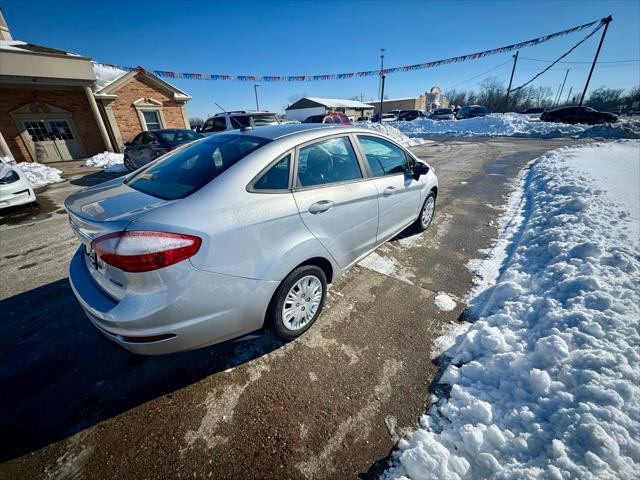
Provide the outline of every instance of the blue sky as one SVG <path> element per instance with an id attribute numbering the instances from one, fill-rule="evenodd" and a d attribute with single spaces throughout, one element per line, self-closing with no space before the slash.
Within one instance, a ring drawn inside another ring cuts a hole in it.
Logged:
<path id="1" fill-rule="evenodd" d="M 121 1 L 91 2 L 0 0 L 0 4 L 14 38 L 79 53 L 101 62 L 173 71 L 234 74 L 281 75 L 337 73 L 379 68 L 379 48 L 386 48 L 385 66 L 398 66 L 445 58 L 497 47 L 540 36 L 611 15 L 613 19 L 600 56 L 602 62 L 640 59 L 640 1 L 493 1 L 463 2 L 389 1 L 215 2 Z M 503 64 L 487 75 L 509 80 L 511 54 L 502 54 L 471 62 L 387 76 L 386 91 L 390 98 L 414 96 L 436 85 L 446 89 Z M 349 98 L 362 95 L 366 101 L 377 96 L 378 78 L 333 81 L 262 83 L 259 88 L 260 108 L 281 112 L 291 95 Z M 190 116 L 206 116 L 218 111 L 215 101 L 227 109 L 255 108 L 253 83 L 174 80 L 174 84 L 193 96 L 188 108 Z M 547 64 L 527 59 L 554 59 L 580 40 L 588 32 L 579 32 L 521 52 L 514 80 L 515 86 L 529 79 Z M 605 85 L 617 88 L 628 88 L 640 84 L 640 64 L 603 64 L 596 68 L 591 84 L 592 88 Z M 589 63 L 560 64 L 536 81 L 534 85 L 548 85 L 556 89 L 570 67 L 565 93 L 572 86 L 581 91 L 588 73 Z M 565 60 L 575 62 L 591 62 L 600 36 L 599 32 Z M 477 87 L 484 75 L 458 86 L 467 89 Z"/>

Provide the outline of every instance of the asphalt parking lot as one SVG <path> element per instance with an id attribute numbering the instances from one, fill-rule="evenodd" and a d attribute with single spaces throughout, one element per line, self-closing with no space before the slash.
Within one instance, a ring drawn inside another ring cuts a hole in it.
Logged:
<path id="1" fill-rule="evenodd" d="M 377 251 L 395 262 L 397 275 L 386 275 L 358 266 L 331 287 L 324 313 L 313 328 L 300 339 L 285 345 L 267 334 L 252 340 L 225 344 L 193 352 L 149 358 L 132 355 L 103 338 L 85 318 L 68 285 L 65 269 L 76 247 L 61 202 L 72 190 L 114 177 L 76 164 L 64 165 L 67 181 L 38 192 L 41 206 L 0 215 L 0 362 L 0 411 L 0 478 L 337 478 L 375 478 L 384 467 L 395 442 L 422 415 L 438 366 L 432 358 L 433 339 L 464 314 L 463 300 L 473 281 L 466 263 L 481 256 L 496 235 L 496 220 L 511 183 L 528 161 L 553 148 L 578 142 L 574 140 L 485 139 L 442 140 L 412 149 L 435 167 L 441 185 L 434 225 L 422 235 L 401 235 Z M 452 312 L 441 312 L 433 303 L 438 292 L 446 292 L 459 302 Z"/>

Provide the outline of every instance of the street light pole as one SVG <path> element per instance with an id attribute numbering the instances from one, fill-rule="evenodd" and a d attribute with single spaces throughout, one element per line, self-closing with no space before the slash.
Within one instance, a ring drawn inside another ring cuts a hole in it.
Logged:
<path id="1" fill-rule="evenodd" d="M 559 106 L 561 99 L 562 94 L 566 81 L 568 74 L 570 70 L 568 69 L 567 68 L 566 72 L 558 97 L 556 104 L 556 107 Z"/>
<path id="2" fill-rule="evenodd" d="M 259 86 L 258 84 L 254 84 L 254 90 L 256 105 L 256 109 L 257 111 L 261 110 L 259 108 L 258 98 L 257 89 Z"/>

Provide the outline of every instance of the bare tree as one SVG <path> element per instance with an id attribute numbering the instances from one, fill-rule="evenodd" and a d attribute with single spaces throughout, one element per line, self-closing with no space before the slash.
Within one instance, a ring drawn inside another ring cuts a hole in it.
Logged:
<path id="1" fill-rule="evenodd" d="M 586 105 L 598 110 L 608 111 L 617 109 L 618 106 L 623 104 L 625 99 L 623 97 L 624 89 L 615 89 L 602 86 L 592 91 L 589 96 Z"/>

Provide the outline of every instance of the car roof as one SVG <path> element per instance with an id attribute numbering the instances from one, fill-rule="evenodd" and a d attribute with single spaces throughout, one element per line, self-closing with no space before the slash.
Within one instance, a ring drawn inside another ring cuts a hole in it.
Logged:
<path id="1" fill-rule="evenodd" d="M 300 124 L 289 124 L 261 126 L 253 129 L 235 130 L 223 132 L 219 132 L 226 134 L 246 135 L 274 140 L 287 136 L 304 133 L 315 130 L 330 130 L 334 133 L 359 131 L 376 133 L 372 130 L 355 127 L 349 125 L 335 124 Z"/>
<path id="2" fill-rule="evenodd" d="M 161 129 L 151 130 L 148 132 L 153 133 L 177 132 L 184 131 L 194 131 L 190 129 L 183 129 L 171 128 L 169 129 Z"/>

